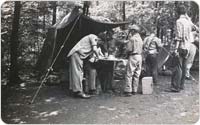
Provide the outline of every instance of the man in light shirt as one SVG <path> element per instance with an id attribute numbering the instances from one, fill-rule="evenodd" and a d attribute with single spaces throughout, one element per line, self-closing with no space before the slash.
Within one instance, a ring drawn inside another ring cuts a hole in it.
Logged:
<path id="1" fill-rule="evenodd" d="M 192 22 L 190 17 L 188 15 L 188 20 L 190 21 L 192 28 L 192 30 L 190 34 L 190 42 L 189 49 L 188 58 L 186 60 L 186 79 L 191 80 L 193 80 L 193 78 L 190 74 L 190 70 L 193 64 L 193 63 L 196 53 L 197 48 L 196 47 L 194 44 L 194 42 L 198 42 L 199 41 L 198 38 L 198 33 L 197 33 L 198 31 L 198 27 L 194 24 Z"/>
<path id="2" fill-rule="evenodd" d="M 141 56 L 143 49 L 143 42 L 141 37 L 139 33 L 140 31 L 140 27 L 136 25 L 131 25 L 129 29 L 131 34 L 131 37 L 127 40 L 126 39 L 125 43 L 127 42 L 127 46 L 128 62 L 126 66 L 125 82 L 124 93 L 125 96 L 130 96 L 136 94 L 138 90 L 139 78 L 141 72 L 142 60 L 142 54 Z"/>
<path id="3" fill-rule="evenodd" d="M 178 15 L 180 16 L 179 18 L 176 22 L 176 36 L 175 40 L 176 40 L 175 46 L 174 55 L 173 61 L 174 65 L 171 82 L 171 91 L 174 92 L 181 92 L 179 91 L 184 89 L 184 88 L 186 69 L 186 60 L 188 57 L 189 53 L 189 49 L 191 37 L 191 32 L 193 27 L 190 20 L 188 20 L 188 16 L 186 14 L 186 8 L 182 5 L 181 5 L 178 10 Z"/>
<path id="4" fill-rule="evenodd" d="M 83 61 L 93 54 L 95 54 L 97 59 L 99 58 L 98 47 L 97 49 L 97 44 L 101 42 L 101 39 L 97 37 L 97 36 L 93 34 L 89 34 L 81 39 L 71 50 L 67 56 L 68 57 L 70 57 L 69 72 L 70 88 L 72 91 L 75 97 L 86 99 L 90 98 L 91 96 L 84 93 L 83 90 L 82 84 L 83 78 Z"/>
<path id="5" fill-rule="evenodd" d="M 159 39 L 159 38 L 155 36 L 155 30 L 152 30 L 151 34 L 144 39 L 144 45 L 143 49 L 146 56 L 146 57 L 145 61 L 149 71 L 148 70 L 148 75 L 151 75 L 153 78 L 153 84 L 156 85 L 157 85 L 158 75 L 158 67 L 157 56 L 159 51 L 162 46 L 161 39 Z"/>

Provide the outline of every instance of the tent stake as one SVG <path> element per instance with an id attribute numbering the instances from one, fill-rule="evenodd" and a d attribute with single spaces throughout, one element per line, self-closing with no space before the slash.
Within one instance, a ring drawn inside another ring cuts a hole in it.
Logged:
<path id="1" fill-rule="evenodd" d="M 76 20 L 69 32 L 65 40 L 59 50 L 50 67 L 47 71 L 47 74 L 46 72 L 45 76 L 42 81 L 40 85 L 37 90 L 32 99 L 29 103 L 30 104 L 32 104 L 37 96 L 39 92 L 42 87 L 42 86 L 46 81 L 46 80 L 48 77 L 50 73 L 50 71 L 53 71 L 53 68 L 52 68 L 56 61 L 58 56 L 60 55 L 60 53 L 64 47 L 65 44 L 71 34 L 71 33 L 73 30 L 79 19 L 81 15 L 79 15 Z"/>

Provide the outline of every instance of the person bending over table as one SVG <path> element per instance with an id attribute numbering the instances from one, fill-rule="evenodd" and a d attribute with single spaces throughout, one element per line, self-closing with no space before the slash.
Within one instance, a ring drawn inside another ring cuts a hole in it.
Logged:
<path id="1" fill-rule="evenodd" d="M 83 61 L 92 54 L 94 53 L 98 60 L 99 56 L 97 50 L 97 44 L 101 43 L 102 42 L 100 38 L 93 34 L 89 34 L 81 39 L 71 50 L 67 56 L 68 57 L 70 57 L 69 72 L 70 90 L 72 90 L 74 97 L 76 97 L 86 99 L 90 98 L 91 96 L 84 93 L 83 91 L 83 87 L 82 83 L 83 79 Z"/>

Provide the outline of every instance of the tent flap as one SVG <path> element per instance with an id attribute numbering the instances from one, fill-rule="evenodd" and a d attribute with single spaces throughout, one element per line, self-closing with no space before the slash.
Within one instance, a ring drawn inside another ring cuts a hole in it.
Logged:
<path id="1" fill-rule="evenodd" d="M 70 14 L 72 15 L 68 15 L 67 14 L 68 18 L 64 18 L 60 23 L 54 25 L 52 29 L 51 27 L 48 31 L 47 37 L 44 43 L 41 54 L 36 65 L 39 70 L 43 72 L 48 68 L 58 53 L 58 52 L 65 41 L 64 49 L 63 47 L 63 49 L 59 55 L 54 66 L 53 67 L 54 70 L 58 70 L 64 66 L 66 62 L 67 58 L 67 55 L 69 52 L 78 41 L 85 36 L 89 34 L 96 34 L 96 35 L 101 32 L 124 25 L 129 23 L 131 22 L 111 23 L 106 23 L 98 21 L 95 20 L 83 15 L 77 13 L 77 11 L 74 11 Z M 66 41 L 66 37 L 76 21 L 75 21 L 77 18 L 78 20 L 73 29 L 68 39 Z M 80 18 L 77 17 L 80 16 Z"/>

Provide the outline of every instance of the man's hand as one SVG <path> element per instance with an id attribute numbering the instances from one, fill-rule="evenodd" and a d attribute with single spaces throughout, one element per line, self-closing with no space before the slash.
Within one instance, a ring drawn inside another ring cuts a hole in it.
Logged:
<path id="1" fill-rule="evenodd" d="M 101 59 L 106 58 L 103 56 L 99 56 L 99 58 L 97 58 L 98 60 Z"/>
<path id="2" fill-rule="evenodd" d="M 128 40 L 124 40 L 123 44 L 124 43 L 128 43 L 129 41 Z"/>
<path id="3" fill-rule="evenodd" d="M 98 55 L 102 57 L 104 57 L 104 54 L 102 52 L 100 46 L 98 49 Z"/>
<path id="4" fill-rule="evenodd" d="M 177 49 L 172 53 L 174 56 L 178 56 L 179 54 Z"/>

